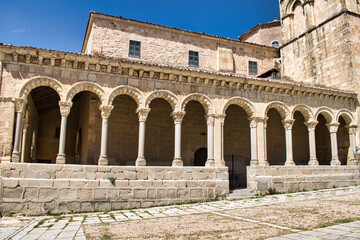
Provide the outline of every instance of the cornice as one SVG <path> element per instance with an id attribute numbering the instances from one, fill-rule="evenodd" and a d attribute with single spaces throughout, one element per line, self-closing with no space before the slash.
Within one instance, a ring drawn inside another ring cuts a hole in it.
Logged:
<path id="1" fill-rule="evenodd" d="M 239 89 L 253 92 L 272 93 L 284 94 L 285 95 L 321 98 L 331 100 L 348 100 L 357 101 L 357 95 L 353 92 L 306 85 L 301 83 L 251 77 L 233 73 L 227 73 L 190 68 L 176 67 L 145 62 L 137 60 L 122 59 L 74 53 L 40 49 L 29 47 L 23 47 L 0 44 L 0 52 L 4 53 L 5 58 L 0 60 L 5 63 L 31 64 L 85 71 L 94 72 L 100 72 L 106 74 L 110 74 L 125 75 L 131 77 L 135 77 L 164 80 L 202 85 L 211 85 L 229 89 Z"/>

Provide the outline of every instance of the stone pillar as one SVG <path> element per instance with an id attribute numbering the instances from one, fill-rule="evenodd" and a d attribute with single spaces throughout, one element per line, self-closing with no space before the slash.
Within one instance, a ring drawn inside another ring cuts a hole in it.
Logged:
<path id="1" fill-rule="evenodd" d="M 19 146 L 20 148 L 21 131 L 23 118 L 23 114 L 27 101 L 26 99 L 22 98 L 16 98 L 15 100 L 16 120 L 15 134 L 14 141 L 14 146 L 12 154 L 12 162 L 20 162 L 20 151 Z"/>
<path id="2" fill-rule="evenodd" d="M 214 155 L 214 115 L 206 115 L 207 125 L 207 155 L 208 153 L 206 164 L 205 162 L 205 166 L 210 167 L 215 166 Z"/>
<path id="3" fill-rule="evenodd" d="M 26 141 L 27 129 L 29 125 L 27 122 L 25 122 L 23 128 L 22 133 L 23 131 L 22 136 L 21 152 L 21 162 L 25 162 L 25 157 Z"/>
<path id="4" fill-rule="evenodd" d="M 295 164 L 294 160 L 293 159 L 293 155 L 292 136 L 292 127 L 294 123 L 295 120 L 293 119 L 286 119 L 282 121 L 283 124 L 285 129 L 286 147 L 286 160 L 285 165 L 288 166 L 294 166 Z"/>
<path id="5" fill-rule="evenodd" d="M 350 125 L 345 127 L 348 129 L 349 135 L 349 144 L 350 142 L 349 151 L 349 165 L 358 165 L 358 161 L 356 158 L 356 137 L 357 125 Z"/>
<path id="6" fill-rule="evenodd" d="M 149 108 L 138 108 L 136 111 L 137 115 L 138 113 L 139 121 L 139 132 L 138 151 L 138 156 L 135 163 L 136 166 L 146 166 L 146 161 L 144 156 L 145 142 L 145 124 L 148 114 L 149 113 L 151 109 Z"/>
<path id="7" fill-rule="evenodd" d="M 59 147 L 59 151 L 56 158 L 56 164 L 65 164 L 66 162 L 65 148 L 66 140 L 66 132 L 67 122 L 67 118 L 70 112 L 72 106 L 72 102 L 59 101 L 61 102 L 59 102 L 61 117 L 61 126 L 60 130 Z"/>
<path id="8" fill-rule="evenodd" d="M 101 149 L 99 158 L 98 163 L 98 165 L 108 165 L 107 150 L 108 130 L 108 119 L 110 115 L 113 108 L 113 106 L 111 105 L 101 105 L 99 109 L 100 109 L 102 118 L 102 122 L 101 141 Z"/>
<path id="9" fill-rule="evenodd" d="M 328 128 L 330 133 L 331 147 L 332 156 L 331 165 L 334 166 L 341 165 L 341 162 L 339 161 L 338 154 L 337 136 L 337 131 L 340 124 L 338 123 L 331 123 L 326 125 Z"/>
<path id="10" fill-rule="evenodd" d="M 267 145 L 266 132 L 267 122 L 268 118 L 266 117 L 264 118 L 256 118 L 257 120 L 257 141 L 258 153 L 257 153 L 259 165 L 262 166 L 269 166 L 269 162 L 267 160 Z"/>
<path id="11" fill-rule="evenodd" d="M 310 159 L 308 163 L 308 165 L 315 166 L 319 165 L 319 163 L 316 156 L 316 145 L 315 132 L 315 128 L 318 123 L 318 121 L 314 121 L 310 122 L 306 122 L 304 123 L 308 128 L 309 147 L 309 151 Z"/>
<path id="12" fill-rule="evenodd" d="M 250 134 L 251 152 L 251 160 L 250 165 L 253 166 L 259 165 L 258 154 L 258 150 L 257 131 L 257 118 L 249 118 L 250 124 Z"/>
<path id="13" fill-rule="evenodd" d="M 185 117 L 186 112 L 184 111 L 177 111 L 179 112 L 174 112 L 171 114 L 173 118 L 175 126 L 175 134 L 174 159 L 172 163 L 172 166 L 183 166 L 183 161 L 181 155 L 181 126 L 184 115 Z"/>
<path id="14" fill-rule="evenodd" d="M 224 155 L 224 126 L 225 114 L 219 114 L 215 116 L 214 127 L 214 156 L 215 166 L 219 167 L 221 166 L 225 166 Z"/>

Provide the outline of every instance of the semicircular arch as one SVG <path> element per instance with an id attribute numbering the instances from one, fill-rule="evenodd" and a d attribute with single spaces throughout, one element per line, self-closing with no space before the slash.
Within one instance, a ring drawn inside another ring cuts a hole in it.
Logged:
<path id="1" fill-rule="evenodd" d="M 105 102 L 105 93 L 101 86 L 95 83 L 91 82 L 80 82 L 75 84 L 68 90 L 68 91 L 66 95 L 66 101 L 72 101 L 73 97 L 77 94 L 84 91 L 88 91 L 93 93 L 97 95 L 101 101 L 101 102 Z"/>
<path id="2" fill-rule="evenodd" d="M 230 99 L 225 103 L 225 104 L 222 109 L 222 114 L 225 114 L 227 109 L 230 105 L 236 105 L 244 109 L 248 116 L 248 117 L 252 117 L 255 112 L 255 109 L 252 104 L 248 100 L 241 97 L 234 97 Z"/>
<path id="3" fill-rule="evenodd" d="M 291 115 L 292 118 L 294 118 L 295 111 L 296 113 L 297 111 L 301 113 L 305 119 L 305 121 L 310 121 L 314 120 L 314 115 L 312 111 L 308 106 L 300 104 L 301 105 L 296 105 L 293 109 Z"/>
<path id="4" fill-rule="evenodd" d="M 353 124 L 354 119 L 352 114 L 349 110 L 345 109 L 340 109 L 337 114 L 336 117 L 336 121 L 339 122 L 339 118 L 342 117 L 343 117 L 343 120 L 344 118 L 346 124 L 349 125 Z"/>
<path id="5" fill-rule="evenodd" d="M 167 90 L 157 90 L 153 92 L 146 98 L 145 105 L 145 107 L 148 108 L 152 100 L 153 100 L 157 98 L 161 98 L 165 100 L 170 104 L 173 111 L 175 111 L 176 107 L 178 103 L 178 99 L 176 95 L 173 93 Z"/>
<path id="6" fill-rule="evenodd" d="M 327 123 L 331 123 L 334 119 L 334 115 L 331 109 L 327 107 L 323 107 L 319 108 L 316 112 L 315 116 L 315 120 L 317 120 L 319 115 L 322 114 L 326 120 Z"/>
<path id="7" fill-rule="evenodd" d="M 129 86 L 123 85 L 116 88 L 111 92 L 107 101 L 108 105 L 112 105 L 113 101 L 117 96 L 122 95 L 127 95 L 133 98 L 137 104 L 137 107 L 139 107 L 142 105 L 143 101 L 143 96 L 141 92 L 137 88 Z"/>
<path id="8" fill-rule="evenodd" d="M 267 116 L 269 110 L 273 108 L 277 110 L 281 116 L 282 119 L 288 119 L 290 115 L 290 112 L 286 105 L 284 103 L 277 101 L 276 102 L 272 102 L 268 104 L 265 110 L 265 116 Z"/>
<path id="9" fill-rule="evenodd" d="M 181 111 L 185 111 L 185 108 L 187 104 L 191 101 L 198 101 L 204 108 L 206 113 L 208 114 L 212 114 L 216 113 L 214 111 L 213 104 L 210 98 L 203 94 L 197 93 L 194 93 L 190 94 L 184 98 L 181 104 Z"/>
<path id="10" fill-rule="evenodd" d="M 56 91 L 60 98 L 61 100 L 63 97 L 64 93 L 64 89 L 62 84 L 57 80 L 53 78 L 44 76 L 38 76 L 30 79 L 25 83 L 24 84 L 20 90 L 19 94 L 19 98 L 24 98 L 26 99 L 30 92 L 34 89 L 38 87 L 49 87 Z"/>

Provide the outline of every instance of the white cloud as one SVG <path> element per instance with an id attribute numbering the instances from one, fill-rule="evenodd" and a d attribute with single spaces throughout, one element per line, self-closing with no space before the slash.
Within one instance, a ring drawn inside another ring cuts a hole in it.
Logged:
<path id="1" fill-rule="evenodd" d="M 31 29 L 14 29 L 16 30 L 11 30 L 12 33 L 17 34 L 23 34 L 31 31 Z"/>

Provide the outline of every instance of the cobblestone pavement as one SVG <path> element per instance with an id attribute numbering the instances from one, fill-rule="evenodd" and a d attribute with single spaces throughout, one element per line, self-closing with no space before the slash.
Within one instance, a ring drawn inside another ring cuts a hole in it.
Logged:
<path id="1" fill-rule="evenodd" d="M 81 240 L 86 239 L 82 227 L 91 224 L 112 223 L 137 220 L 171 217 L 205 213 L 209 213 L 221 216 L 272 227 L 293 232 L 292 234 L 270 239 L 280 239 L 284 240 L 293 239 L 360 239 L 360 221 L 349 223 L 318 229 L 311 231 L 304 231 L 257 220 L 244 218 L 240 216 L 236 216 L 225 213 L 228 210 L 257 207 L 267 205 L 273 205 L 298 201 L 310 200 L 336 196 L 340 196 L 360 193 L 360 186 L 351 187 L 305 192 L 275 195 L 258 198 L 231 201 L 227 200 L 202 203 L 188 204 L 159 207 L 154 207 L 143 209 L 123 210 L 99 213 L 78 214 L 66 215 L 58 217 L 52 216 L 45 216 L 40 219 L 38 218 L 22 228 L 18 229 L 14 228 L 0 228 L 0 239 L 27 240 L 45 240 L 58 239 L 66 240 L 70 239 Z"/>

